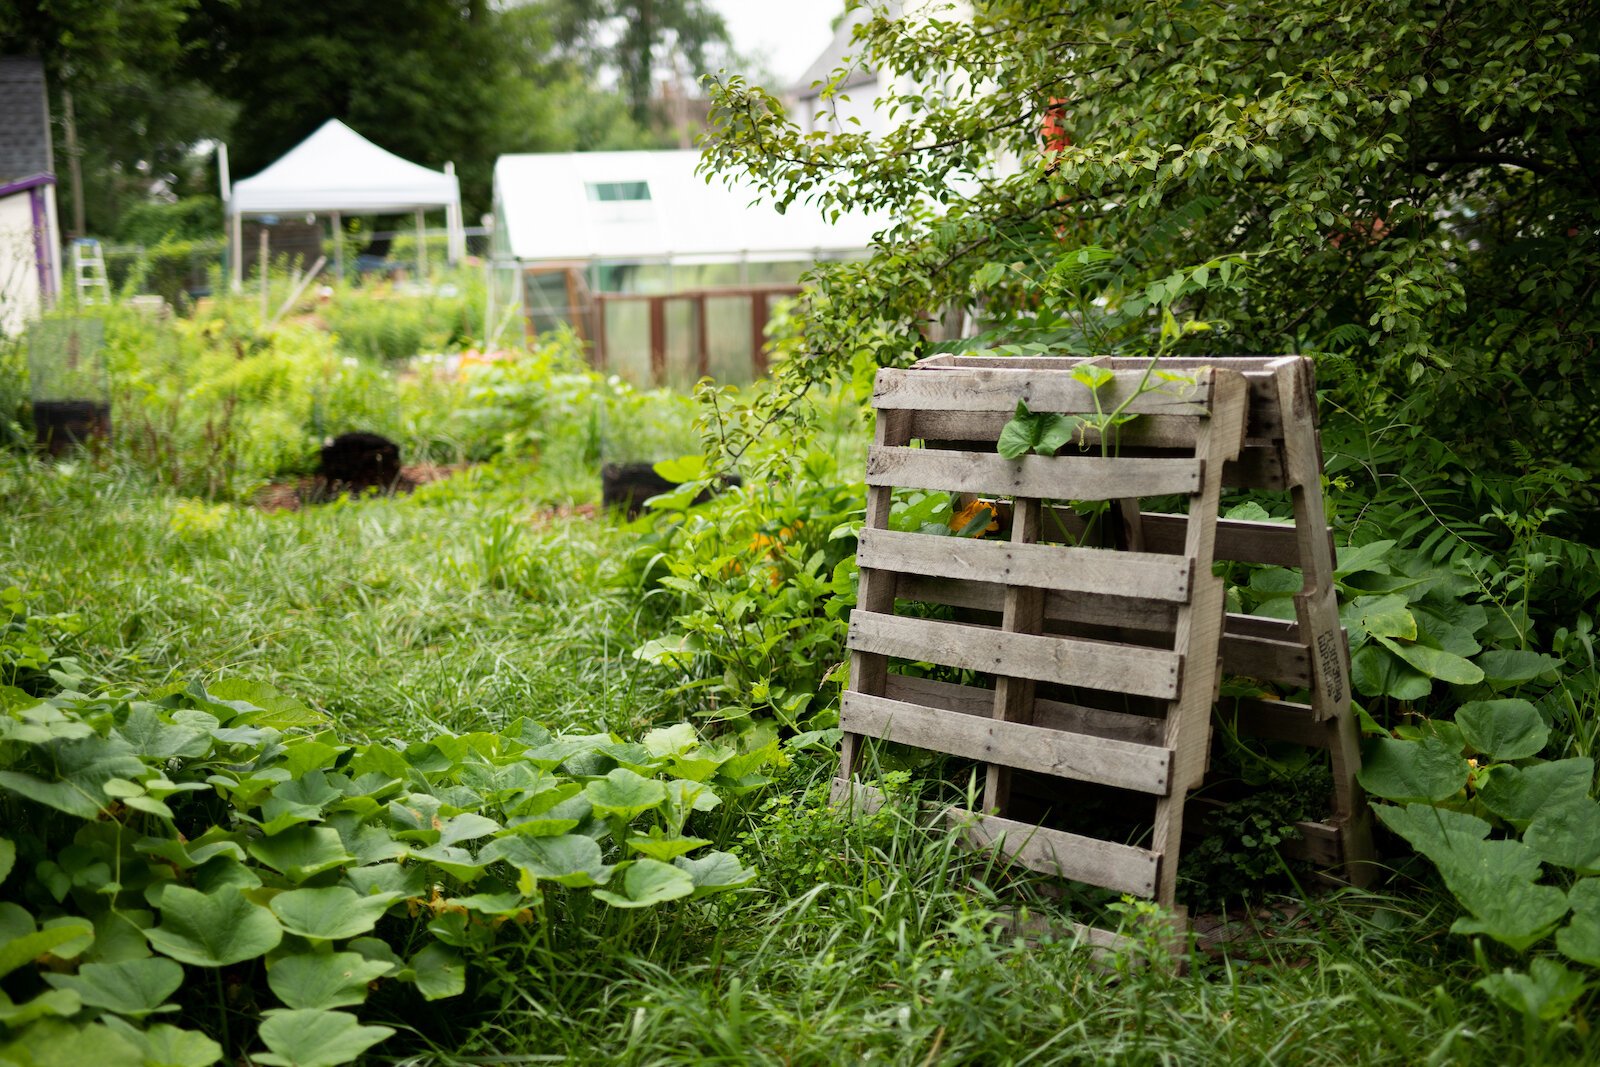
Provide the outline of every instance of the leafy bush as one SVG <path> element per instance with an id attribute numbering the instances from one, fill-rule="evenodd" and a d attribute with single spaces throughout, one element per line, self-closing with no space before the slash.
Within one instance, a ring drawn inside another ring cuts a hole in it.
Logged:
<path id="1" fill-rule="evenodd" d="M 642 646 L 634 655 L 686 673 L 685 689 L 699 694 L 706 705 L 699 714 L 726 722 L 769 717 L 793 731 L 828 729 L 836 723 L 837 668 L 843 665 L 847 608 L 854 600 L 855 570 L 853 552 L 862 509 L 862 486 L 844 483 L 831 454 L 815 451 L 770 460 L 743 486 L 726 488 L 699 505 L 693 499 L 715 483 L 698 457 L 656 467 L 664 477 L 683 483 L 676 492 L 654 500 L 650 528 L 634 551 L 630 575 L 656 616 L 669 623 L 667 634 Z"/>
<path id="2" fill-rule="evenodd" d="M 77 1062 L 206 1064 L 247 1054 L 263 1064 L 346 1063 L 396 1032 L 342 1008 L 402 1020 L 409 1003 L 462 995 L 472 963 L 508 941 L 549 944 L 551 928 L 577 922 L 597 904 L 624 911 L 735 889 L 754 877 L 738 860 L 691 833 L 696 816 L 766 783 L 760 771 L 778 758 L 775 741 L 745 749 L 704 744 L 688 725 L 656 730 L 634 743 L 610 735 L 562 736 L 524 719 L 498 734 L 440 734 L 412 744 L 341 744 L 317 713 L 265 685 L 238 681 L 142 697 L 85 694 L 68 663 L 52 673 L 65 690 L 43 701 L 7 690 L 0 726 L 0 810 L 7 826 L 29 829 L 1 840 L 0 1058 L 39 1063 L 70 1048 Z"/>
<path id="3" fill-rule="evenodd" d="M 434 293 L 413 296 L 380 288 L 342 291 L 320 312 L 343 349 L 373 359 L 408 359 L 421 353 L 446 351 L 469 345 L 479 332 L 474 305 L 460 293 L 448 296 Z"/>
<path id="4" fill-rule="evenodd" d="M 127 243 L 153 245 L 170 238 L 185 240 L 219 240 L 223 229 L 223 215 L 220 201 L 214 196 L 203 195 L 186 197 L 170 203 L 148 200 L 135 204 L 121 215 L 116 236 L 118 240 Z"/>

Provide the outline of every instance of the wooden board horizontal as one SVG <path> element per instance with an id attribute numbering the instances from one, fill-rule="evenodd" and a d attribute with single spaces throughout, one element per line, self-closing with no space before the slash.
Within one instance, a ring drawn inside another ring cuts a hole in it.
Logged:
<path id="1" fill-rule="evenodd" d="M 1211 397 L 1210 373 L 1198 373 L 1195 383 L 1164 383 L 1140 393 L 1141 373 L 1127 372 L 1118 374 L 1096 392 L 1067 373 L 1042 374 L 1035 368 L 1009 367 L 959 367 L 933 373 L 885 368 L 878 372 L 871 401 L 879 410 L 1014 411 L 1020 400 L 1033 412 L 1093 414 L 1098 410 L 1110 411 L 1128 402 L 1126 412 L 1145 415 L 1205 415 Z"/>
<path id="2" fill-rule="evenodd" d="M 1199 490 L 1204 463 L 1196 459 L 1115 459 L 1075 456 L 1044 457 L 1031 455 L 1010 461 L 996 454 L 872 445 L 866 461 L 867 485 L 1056 499 L 1101 500 L 1134 497 L 1191 494 Z"/>
<path id="3" fill-rule="evenodd" d="M 1218 560 L 1265 564 L 1297 569 L 1301 566 L 1297 529 L 1292 523 L 1218 518 L 1216 524 L 1214 558 Z M 1187 515 L 1141 511 L 1141 524 L 1146 550 L 1153 553 L 1180 554 L 1184 548 L 1188 522 Z M 1044 528 L 1048 533 L 1063 530 L 1080 537 L 1086 527 L 1083 517 L 1069 507 L 1055 505 L 1045 517 Z M 1009 516 L 1009 505 L 995 500 L 994 507 L 997 517 L 1004 521 Z"/>
<path id="4" fill-rule="evenodd" d="M 1177 620 L 1173 609 L 1164 603 L 1051 591 L 1045 595 L 1044 610 L 1045 632 L 1152 647 L 1168 644 Z M 1309 652 L 1298 639 L 1298 627 L 1292 622 L 1231 613 L 1226 617 L 1220 648 L 1224 672 L 1302 687 L 1311 685 L 1312 666 Z M 997 583 L 902 575 L 897 593 L 901 599 L 987 612 L 999 612 L 1003 606 L 1004 586 Z M 1107 632 L 1083 632 L 1083 627 L 1102 628 Z"/>
<path id="5" fill-rule="evenodd" d="M 1189 599 L 1193 572 L 1192 560 L 1176 556 L 1040 544 L 1032 544 L 866 529 L 861 532 L 857 558 L 860 566 L 929 576 L 1076 593 L 1183 603 Z"/>
<path id="6" fill-rule="evenodd" d="M 1174 652 L 1060 637 L 1010 633 L 978 626 L 857 610 L 851 613 L 848 640 L 851 651 L 890 656 L 993 674 L 1080 686 L 1087 688 L 1172 700 L 1177 695 L 1183 656 Z"/>
<path id="7" fill-rule="evenodd" d="M 1024 723 L 974 716 L 864 693 L 846 692 L 842 696 L 841 725 L 844 730 L 955 756 L 1070 779 L 1166 796 L 1171 782 L 1172 751 L 1164 748 L 1061 731 Z"/>
<path id="8" fill-rule="evenodd" d="M 1175 625 L 1175 606 L 1165 602 L 1141 600 L 1121 600 L 1111 597 L 1096 597 L 1047 591 L 1044 608 L 1046 621 L 1067 621 L 1096 625 L 1129 627 L 1135 629 L 1171 632 Z M 983 611 L 1000 611 L 1003 605 L 1004 587 L 995 584 L 911 575 L 900 575 L 895 593 L 901 599 Z"/>
<path id="9" fill-rule="evenodd" d="M 1155 717 L 1090 707 L 1037 697 L 1033 703 L 1032 725 L 1145 745 L 1158 745 L 1162 737 L 1165 721 Z M 992 715 L 995 699 L 994 690 L 908 675 L 889 674 L 883 695 L 891 699 L 921 704 L 962 714 L 987 717 Z"/>
<path id="10" fill-rule="evenodd" d="M 1012 820 L 952 809 L 946 818 L 961 828 L 968 843 L 975 847 L 993 847 L 1013 861 L 1039 872 L 1146 897 L 1154 895 L 1161 856 L 1150 850 L 1018 822 Z"/>
<path id="11" fill-rule="evenodd" d="M 1235 703 L 1223 702 L 1218 708 L 1218 713 L 1225 721 L 1230 719 L 1238 732 L 1247 736 L 1324 748 L 1330 748 L 1337 739 L 1339 719 L 1318 719 L 1313 707 L 1296 702 L 1246 698 L 1239 698 Z"/>

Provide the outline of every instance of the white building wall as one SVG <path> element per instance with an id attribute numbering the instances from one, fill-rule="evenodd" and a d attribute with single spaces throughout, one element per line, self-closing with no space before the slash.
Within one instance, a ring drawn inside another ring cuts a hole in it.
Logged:
<path id="1" fill-rule="evenodd" d="M 42 308 L 42 295 L 37 261 L 32 203 L 29 190 L 0 198 L 0 334 L 13 335 L 38 316 Z"/>

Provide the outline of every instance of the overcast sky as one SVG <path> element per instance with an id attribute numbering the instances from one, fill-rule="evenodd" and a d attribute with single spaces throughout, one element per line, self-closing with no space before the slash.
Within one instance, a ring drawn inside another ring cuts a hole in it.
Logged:
<path id="1" fill-rule="evenodd" d="M 735 46 L 742 54 L 759 59 L 778 83 L 766 87 L 772 90 L 787 89 L 823 50 L 831 38 L 831 23 L 844 9 L 844 0 L 710 0 L 712 6 L 722 14 L 729 28 Z"/>

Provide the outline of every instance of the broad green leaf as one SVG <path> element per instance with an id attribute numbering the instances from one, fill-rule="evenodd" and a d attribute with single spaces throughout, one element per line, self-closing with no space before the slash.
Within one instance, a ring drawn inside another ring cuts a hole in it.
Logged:
<path id="1" fill-rule="evenodd" d="M 65 928 L 73 931 L 73 937 L 57 945 L 50 950 L 50 955 L 62 960 L 74 960 L 92 945 L 95 935 L 93 924 L 85 917 L 68 915 L 51 918 L 40 924 L 41 931 Z"/>
<path id="2" fill-rule="evenodd" d="M 1357 779 L 1370 794 L 1397 801 L 1441 801 L 1453 795 L 1465 786 L 1470 769 L 1465 759 L 1438 738 L 1429 736 L 1420 741 L 1403 741 L 1385 737 L 1372 739 L 1363 746 L 1363 765 Z"/>
<path id="3" fill-rule="evenodd" d="M 729 890 L 747 885 L 756 879 L 756 871 L 743 867 L 736 857 L 726 852 L 714 851 L 697 858 L 680 858 L 674 861 L 674 865 L 689 875 L 694 885 L 694 896 L 698 897 L 711 893 Z"/>
<path id="4" fill-rule="evenodd" d="M 120 738 L 89 737 L 78 740 L 54 742 L 47 746 L 57 770 L 56 776 L 48 780 L 17 771 L 0 771 L 0 788 L 26 799 L 83 819 L 97 819 L 108 799 L 102 789 L 103 783 L 114 778 L 135 779 L 145 773 L 145 765 Z"/>
<path id="5" fill-rule="evenodd" d="M 323 888 L 304 888 L 281 893 L 272 898 L 268 906 L 286 931 L 314 940 L 337 940 L 355 937 L 372 930 L 391 902 L 387 896 L 363 896 L 342 885 Z"/>
<path id="6" fill-rule="evenodd" d="M 1374 807 L 1379 818 L 1437 866 L 1447 886 L 1470 915 L 1458 919 L 1451 929 L 1459 933 L 1485 933 L 1520 952 L 1546 936 L 1567 912 L 1566 894 L 1554 886 L 1534 884 L 1540 873 L 1539 857 L 1521 841 L 1486 840 L 1491 824 L 1473 815 L 1413 803 L 1404 808 L 1381 805 Z"/>
<path id="7" fill-rule="evenodd" d="M 1506 820 L 1519 831 L 1524 830 L 1542 809 L 1588 799 L 1594 777 L 1594 761 L 1587 756 L 1522 767 L 1500 765 L 1493 767 L 1479 787 L 1478 797 L 1491 812 Z"/>
<path id="8" fill-rule="evenodd" d="M 92 963 L 81 966 L 76 974 L 45 974 L 45 980 L 57 989 L 71 990 L 88 1006 L 108 1010 L 124 1016 L 140 1018 L 158 1011 L 174 1011 L 178 1008 L 165 1002 L 183 983 L 183 970 L 181 965 L 169 959 L 151 957 L 116 963 Z"/>
<path id="9" fill-rule="evenodd" d="M 658 756 L 668 756 L 682 753 L 699 745 L 699 736 L 693 725 L 686 723 L 679 723 L 672 726 L 652 730 L 643 735 L 642 744 L 652 754 Z"/>
<path id="10" fill-rule="evenodd" d="M 1072 441 L 1083 421 L 1078 417 L 1055 414 L 1046 417 L 1035 446 L 1035 451 L 1044 456 L 1055 456 L 1060 449 Z"/>
<path id="11" fill-rule="evenodd" d="M 162 721 L 158 711 L 153 705 L 141 704 L 135 706 L 124 723 L 116 731 L 132 748 L 137 755 L 145 759 L 158 762 L 176 757 L 199 758 L 210 752 L 213 742 L 208 730 L 189 725 L 176 725 Z"/>
<path id="12" fill-rule="evenodd" d="M 615 817 L 627 821 L 640 814 L 658 807 L 666 799 L 666 790 L 661 782 L 643 777 L 625 768 L 615 768 L 604 778 L 586 784 L 584 791 L 596 814 L 605 817 Z"/>
<path id="13" fill-rule="evenodd" d="M 1043 416 L 1031 413 L 1023 402 L 1019 401 L 1014 415 L 1003 427 L 997 443 L 997 452 L 1003 457 L 1010 460 L 1018 459 L 1033 450 L 1041 437 Z"/>
<path id="14" fill-rule="evenodd" d="M 16 854 L 15 844 L 9 839 L 0 837 L 0 883 L 4 882 L 9 875 L 14 865 Z"/>
<path id="15" fill-rule="evenodd" d="M 392 967 L 387 961 L 368 959 L 356 952 L 302 954 L 278 959 L 269 966 L 267 973 L 268 984 L 274 994 L 290 1009 L 327 1009 L 362 1004 L 366 999 L 369 983 L 387 974 Z"/>
<path id="16" fill-rule="evenodd" d="M 413 981 L 420 993 L 428 1000 L 443 999 L 461 994 L 465 989 L 465 963 L 460 953 L 445 945 L 435 943 L 426 946 L 411 958 L 408 969 L 413 973 Z"/>
<path id="17" fill-rule="evenodd" d="M 1340 614 L 1351 631 L 1351 643 L 1359 643 L 1361 635 L 1367 635 L 1415 640 L 1417 636 L 1417 622 L 1408 608 L 1408 601 L 1404 595 L 1358 597 Z"/>
<path id="18" fill-rule="evenodd" d="M 139 1049 L 144 1058 L 144 1067 L 209 1067 L 223 1057 L 220 1045 L 205 1034 L 162 1023 L 155 1024 L 141 1031 L 113 1017 L 106 1022 Z"/>
<path id="19" fill-rule="evenodd" d="M 1478 666 L 1460 656 L 1421 644 L 1402 644 L 1390 638 L 1374 635 L 1375 639 L 1422 674 L 1451 684 L 1470 685 L 1483 681 L 1484 673 Z"/>
<path id="20" fill-rule="evenodd" d="M 658 829 L 653 829 L 649 836 L 634 836 L 627 839 L 626 844 L 635 851 L 654 859 L 665 861 L 671 861 L 711 842 L 707 840 L 695 837 L 663 836 Z"/>
<path id="21" fill-rule="evenodd" d="M 377 938 L 371 937 L 356 938 L 346 946 L 347 950 L 375 963 L 382 963 L 387 968 L 383 977 L 397 977 L 404 969 L 404 963 L 389 944 Z"/>
<path id="22" fill-rule="evenodd" d="M 690 874 L 674 866 L 652 859 L 644 859 L 630 862 L 623 873 L 617 892 L 601 889 L 594 890 L 594 896 L 613 906 L 621 908 L 634 908 L 645 907 L 691 895 L 696 887 Z"/>
<path id="23" fill-rule="evenodd" d="M 1390 568 L 1384 558 L 1397 542 L 1390 540 L 1381 540 L 1358 546 L 1343 546 L 1338 549 L 1335 573 L 1340 577 L 1365 571 L 1373 571 L 1384 574 L 1390 573 Z"/>
<path id="24" fill-rule="evenodd" d="M 270 1051 L 266 1053 L 253 1053 L 254 1062 L 280 1067 L 334 1067 L 355 1061 L 370 1048 L 387 1038 L 395 1031 L 387 1026 L 363 1026 L 354 1015 L 339 1011 L 293 1009 L 285 1010 L 275 1009 L 264 1013 L 258 1035 Z"/>
<path id="25" fill-rule="evenodd" d="M 444 821 L 440 828 L 439 845 L 447 846 L 484 837 L 500 830 L 500 824 L 491 819 L 472 812 L 465 812 Z"/>
<path id="26" fill-rule="evenodd" d="M 353 862 L 354 857 L 347 853 L 337 832 L 331 828 L 298 825 L 272 836 L 257 838 L 248 843 L 248 852 L 259 861 L 281 873 L 293 883 L 297 884 L 316 874 Z"/>
<path id="27" fill-rule="evenodd" d="M 267 683 L 235 678 L 225 678 L 210 684 L 209 691 L 211 696 L 222 701 L 252 705 L 233 720 L 236 724 L 245 724 L 282 730 L 294 727 L 320 726 L 326 723 L 326 717 Z"/>
<path id="28" fill-rule="evenodd" d="M 390 899 L 420 896 L 426 894 L 426 879 L 424 869 L 417 865 L 402 866 L 393 862 L 349 869 L 344 874 L 345 881 L 361 896 L 384 896 Z"/>
<path id="29" fill-rule="evenodd" d="M 1572 912 L 1569 924 L 1557 932 L 1556 943 L 1560 952 L 1569 958 L 1594 967 L 1600 967 L 1600 879 L 1588 878 L 1577 882 L 1567 893 Z"/>
<path id="30" fill-rule="evenodd" d="M 270 911 L 249 901 L 238 888 L 226 887 L 208 894 L 182 886 L 168 887 L 160 900 L 162 924 L 144 933 L 156 950 L 181 962 L 206 967 L 224 966 L 263 955 L 281 942 L 283 931 Z"/>
<path id="31" fill-rule="evenodd" d="M 1475 986 L 1527 1018 L 1548 1023 L 1563 1019 L 1588 987 L 1584 977 L 1554 960 L 1541 957 L 1530 960 L 1530 973 L 1524 974 L 1508 969 L 1479 980 Z"/>
<path id="32" fill-rule="evenodd" d="M 36 1022 L 8 1043 L 0 1045 L 0 1062 L 11 1067 L 144 1067 L 145 1059 L 139 1048 L 108 1026 L 100 1023 L 81 1025 L 50 1019 Z"/>
<path id="33" fill-rule="evenodd" d="M 1544 746 L 1548 738 L 1548 730 L 1535 707 L 1527 701 L 1515 698 L 1468 702 L 1458 709 L 1455 720 L 1467 744 L 1477 751 L 1499 761 L 1510 761 L 1536 755 Z"/>
<path id="34" fill-rule="evenodd" d="M 1404 701 L 1423 699 L 1431 692 L 1432 684 L 1428 677 L 1379 645 L 1370 643 L 1353 651 L 1351 665 L 1352 683 L 1358 692 L 1369 697 L 1385 696 Z"/>
<path id="35" fill-rule="evenodd" d="M 153 913 L 143 909 L 123 908 L 113 912 L 108 910 L 96 916 L 94 924 L 95 936 L 93 945 L 80 957 L 84 962 L 117 963 L 150 957 L 151 951 L 143 931 L 155 922 Z"/>
<path id="36" fill-rule="evenodd" d="M 594 839 L 581 835 L 566 834 L 552 837 L 526 836 L 519 835 L 499 838 L 487 844 L 479 856 L 485 863 L 503 860 L 535 879 L 547 879 L 572 888 L 602 885 L 611 878 L 612 868 L 603 864 L 601 848 Z"/>
<path id="37" fill-rule="evenodd" d="M 39 1019 L 51 1017 L 67 1018 L 78 1014 L 83 1008 L 83 1003 L 74 991 L 52 989 L 43 992 L 20 1004 L 14 1004 L 4 993 L 0 991 L 0 1025 L 14 1032 Z"/>
<path id="38" fill-rule="evenodd" d="M 37 958 L 73 941 L 82 939 L 86 930 L 92 938 L 93 927 L 87 920 L 74 918 L 68 922 L 11 938 L 0 945 L 0 978 L 32 962 Z"/>
<path id="39" fill-rule="evenodd" d="M 1526 845 L 1547 862 L 1586 873 L 1600 873 L 1600 804 L 1587 797 L 1566 799 L 1562 802 L 1544 805 L 1531 822 L 1524 836 Z"/>
<path id="40" fill-rule="evenodd" d="M 1494 689 L 1501 690 L 1532 681 L 1560 666 L 1559 661 L 1545 654 L 1529 651 L 1491 649 L 1480 654 L 1475 661 L 1481 668 L 1485 677 Z"/>

